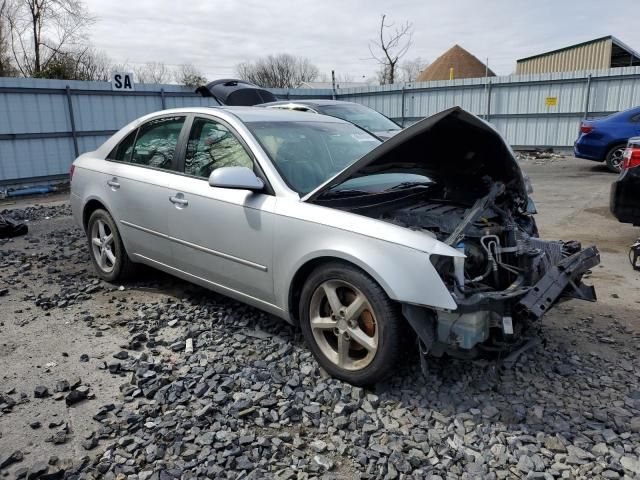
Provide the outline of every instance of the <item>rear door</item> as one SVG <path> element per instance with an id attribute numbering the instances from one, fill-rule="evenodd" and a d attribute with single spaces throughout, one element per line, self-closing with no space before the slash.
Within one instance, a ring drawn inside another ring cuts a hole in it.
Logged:
<path id="1" fill-rule="evenodd" d="M 239 135 L 227 123 L 213 117 L 194 117 L 185 150 L 182 170 L 184 174 L 172 176 L 169 187 L 174 203 L 169 212 L 169 228 L 173 243 L 174 261 L 176 267 L 211 284 L 214 288 L 236 297 L 248 296 L 268 304 L 274 304 L 272 268 L 273 244 L 273 222 L 276 197 L 268 193 L 212 187 L 207 183 L 211 172 L 218 168 L 230 166 L 248 167 L 261 175 L 250 151 Z"/>
<path id="2" fill-rule="evenodd" d="M 151 260 L 165 264 L 171 264 L 172 254 L 168 233 L 168 213 L 170 206 L 168 185 L 175 174 L 177 166 L 175 154 L 186 119 L 185 115 L 165 115 L 153 119 L 143 124 L 123 140 L 108 157 L 106 176 L 108 201 L 129 255 L 136 257 L 140 260 Z"/>

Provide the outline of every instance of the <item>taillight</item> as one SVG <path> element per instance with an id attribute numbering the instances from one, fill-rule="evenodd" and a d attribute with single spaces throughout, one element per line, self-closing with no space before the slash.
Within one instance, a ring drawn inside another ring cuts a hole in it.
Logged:
<path id="1" fill-rule="evenodd" d="M 622 169 L 629 169 L 634 168 L 640 166 L 640 147 L 627 147 L 623 155 L 623 164 Z"/>
<path id="2" fill-rule="evenodd" d="M 70 181 L 74 180 L 73 179 L 73 175 L 75 170 L 75 166 L 73 163 L 70 167 L 69 171 Z"/>
<path id="3" fill-rule="evenodd" d="M 580 132 L 586 134 L 591 133 L 589 132 L 593 131 L 593 126 L 589 124 L 581 123 L 580 128 Z"/>

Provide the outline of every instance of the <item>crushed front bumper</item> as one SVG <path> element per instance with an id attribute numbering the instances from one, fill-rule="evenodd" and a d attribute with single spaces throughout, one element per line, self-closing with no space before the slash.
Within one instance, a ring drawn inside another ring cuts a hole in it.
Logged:
<path id="1" fill-rule="evenodd" d="M 580 278 L 589 270 L 599 264 L 600 258 L 597 248 L 592 246 L 565 258 L 557 264 L 550 267 L 534 286 L 514 286 L 502 291 L 477 293 L 464 298 L 456 298 L 457 307 L 456 312 L 465 313 L 486 310 L 505 315 L 513 313 L 517 315 L 523 315 L 531 319 L 540 318 L 560 297 L 573 298 L 591 301 L 596 301 L 595 289 L 582 283 Z"/>
<path id="2" fill-rule="evenodd" d="M 402 306 L 405 316 L 420 338 L 423 349 L 437 356 L 447 353 L 461 357 L 473 357 L 480 350 L 503 350 L 512 348 L 522 342 L 522 333 L 527 330 L 527 325 L 543 316 L 556 302 L 563 298 L 573 298 L 596 302 L 595 288 L 582 283 L 582 276 L 589 270 L 599 264 L 600 256 L 596 247 L 590 247 L 579 251 L 563 259 L 555 265 L 549 267 L 533 286 L 514 285 L 503 291 L 477 293 L 456 299 L 458 307 L 455 311 L 438 311 L 433 315 L 429 315 L 426 310 L 411 306 Z"/>
<path id="3" fill-rule="evenodd" d="M 539 318 L 562 296 L 591 301 L 597 301 L 596 293 L 593 286 L 588 286 L 581 282 L 582 275 L 600 263 L 600 256 L 596 247 L 592 246 L 576 253 L 564 259 L 556 265 L 551 267 L 537 283 L 519 302 L 516 306 L 520 313 L 535 319 Z"/>

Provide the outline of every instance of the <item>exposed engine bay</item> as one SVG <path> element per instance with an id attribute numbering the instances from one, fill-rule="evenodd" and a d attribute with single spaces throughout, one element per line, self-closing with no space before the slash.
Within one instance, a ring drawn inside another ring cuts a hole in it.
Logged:
<path id="1" fill-rule="evenodd" d="M 425 349 L 434 354 L 448 353 L 454 355 L 468 357 L 485 350 L 499 351 L 520 345 L 532 322 L 538 319 L 560 299 L 573 298 L 596 301 L 594 288 L 581 283 L 582 274 L 599 263 L 599 255 L 595 247 L 583 250 L 579 242 L 547 240 L 539 239 L 534 217 L 519 209 L 509 196 L 504 184 L 495 181 L 488 194 L 469 206 L 435 196 L 429 187 L 396 199 L 370 205 L 354 206 L 348 210 L 408 228 L 428 232 L 441 241 L 464 253 L 465 257 L 431 255 L 430 259 L 458 305 L 455 311 L 435 311 L 435 321 L 423 318 L 418 320 L 422 325 L 430 321 L 433 325 L 421 340 Z M 410 307 L 404 311 L 407 317 L 416 313 Z"/>
<path id="2" fill-rule="evenodd" d="M 480 119 L 459 109 L 451 109 L 425 126 L 424 131 L 406 139 L 399 135 L 386 142 L 388 151 L 348 172 L 353 185 L 360 179 L 360 190 L 345 190 L 348 183 L 316 199 L 320 203 L 426 233 L 465 254 L 459 257 L 431 255 L 430 260 L 450 292 L 458 308 L 452 311 L 422 309 L 411 305 L 402 306 L 405 316 L 418 335 L 423 351 L 436 355 L 448 354 L 466 357 L 473 356 L 483 350 L 500 351 L 520 345 L 529 327 L 561 299 L 572 298 L 596 301 L 595 289 L 582 283 L 583 275 L 600 262 L 596 247 L 583 248 L 578 241 L 540 240 L 535 221 L 531 213 L 523 176 L 510 149 L 495 130 Z M 368 194 L 362 192 L 363 178 L 382 177 L 391 173 L 420 179 Z M 456 137 L 463 139 L 457 143 L 450 141 Z M 418 151 L 420 160 L 406 160 L 415 158 Z"/>

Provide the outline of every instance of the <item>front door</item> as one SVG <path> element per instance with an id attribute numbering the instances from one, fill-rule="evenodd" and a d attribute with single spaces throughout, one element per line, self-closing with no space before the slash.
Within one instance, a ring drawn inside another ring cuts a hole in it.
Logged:
<path id="1" fill-rule="evenodd" d="M 214 284 L 221 291 L 237 297 L 247 296 L 272 305 L 274 299 L 272 269 L 273 231 L 273 214 L 276 200 L 275 196 L 265 193 L 210 187 L 207 179 L 214 169 L 229 166 L 242 166 L 256 170 L 254 160 L 248 150 L 229 126 L 213 118 L 196 117 L 193 121 L 184 156 L 183 175 L 174 175 L 169 186 L 173 204 L 169 214 L 169 228 L 172 239 L 175 265 L 184 271 Z"/>

